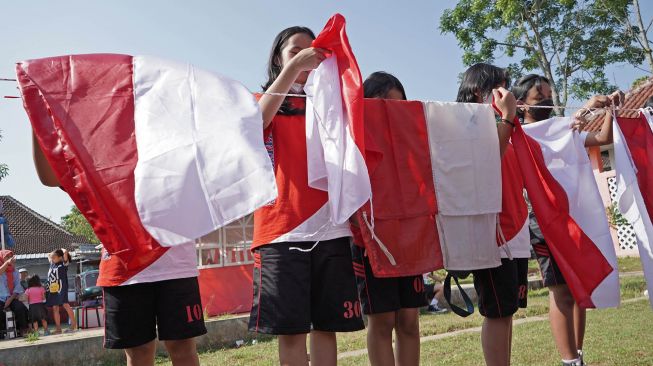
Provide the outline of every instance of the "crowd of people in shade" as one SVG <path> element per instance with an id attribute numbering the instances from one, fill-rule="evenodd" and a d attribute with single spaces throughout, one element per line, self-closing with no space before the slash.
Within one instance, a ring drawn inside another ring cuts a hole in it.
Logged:
<path id="1" fill-rule="evenodd" d="M 301 93 L 308 76 L 328 55 L 328 50 L 312 47 L 315 34 L 306 27 L 290 27 L 279 33 L 274 40 L 268 61 L 268 79 L 263 84 L 264 93 L 259 98 L 267 147 L 275 166 L 278 199 L 255 212 L 253 247 L 255 261 L 253 303 L 249 325 L 251 332 L 278 335 L 279 360 L 282 365 L 308 365 L 306 335 L 310 334 L 310 357 L 312 365 L 335 365 L 337 361 L 336 334 L 365 329 L 360 309 L 368 318 L 367 340 L 369 360 L 372 365 L 418 365 L 420 358 L 419 314 L 422 307 L 434 312 L 442 312 L 435 296 L 442 288 L 436 275 L 377 279 L 371 271 L 368 258 L 352 227 L 334 227 L 320 234 L 320 245 L 315 246 L 314 230 L 298 231 L 293 224 L 300 218 L 306 220 L 316 214 L 308 206 L 291 202 L 327 202 L 327 193 L 310 188 L 306 180 L 305 99 L 283 95 L 290 93 Z M 578 366 L 584 364 L 582 351 L 585 325 L 585 312 L 577 306 L 553 257 L 545 255 L 546 245 L 535 220 L 532 216 L 529 227 L 531 238 L 512 247 L 513 258 L 504 258 L 500 267 L 474 271 L 473 276 L 480 314 L 484 317 L 480 344 L 487 365 L 510 365 L 513 314 L 526 305 L 527 262 L 531 254 L 531 246 L 542 246 L 537 259 L 550 294 L 550 319 L 552 331 L 563 365 Z M 207 332 L 202 319 L 186 318 L 188 303 L 200 304 L 197 277 L 151 274 L 143 283 L 104 286 L 106 324 L 105 348 L 125 349 L 128 365 L 154 365 L 156 335 L 163 341 L 174 365 L 198 365 L 199 361 L 193 338 Z M 497 111 L 496 122 L 503 164 L 516 164 L 514 153 L 510 154 L 510 137 L 516 123 L 530 123 L 550 118 L 553 106 L 551 81 L 541 75 L 526 75 L 512 85 L 508 70 L 480 62 L 468 68 L 462 76 L 456 101 L 466 103 L 493 103 Z M 57 333 L 61 330 L 58 320 L 58 307 L 63 306 L 74 319 L 67 302 L 66 253 L 55 251 L 52 255 L 46 296 L 38 278 L 32 276 L 22 285 L 11 252 L 2 252 L 0 272 L 0 306 L 12 311 L 22 332 L 32 329 L 47 328 L 44 318 L 44 306 L 53 306 Z M 387 72 L 374 72 L 363 84 L 365 98 L 407 100 L 407 94 L 399 80 Z M 570 127 L 581 134 L 586 146 L 606 145 L 612 142 L 611 114 L 606 112 L 600 132 L 581 132 L 586 120 L 582 111 Z M 61 186 L 36 143 L 34 153 L 38 175 L 44 184 L 55 187 Z M 623 104 L 623 92 L 592 97 L 585 105 L 587 109 Z M 100 270 L 117 277 L 116 266 L 137 267 L 138 258 L 123 258 L 112 254 Z M 30 313 L 17 297 L 26 291 Z M 355 276 L 351 261 L 365 272 L 365 276 Z M 504 196 L 524 195 L 521 187 L 518 192 L 503 192 Z M 344 313 L 341 304 L 349 305 Z"/>
<path id="2" fill-rule="evenodd" d="M 16 332 L 15 336 L 26 337 L 34 332 L 40 335 L 60 334 L 77 330 L 77 324 L 73 310 L 68 301 L 68 266 L 71 262 L 70 253 L 64 249 L 58 249 L 49 254 L 50 266 L 48 272 L 47 279 L 44 281 L 36 274 L 30 276 L 26 268 L 17 269 L 15 265 L 16 258 L 11 250 L 0 250 L 0 339 L 9 338 L 7 326 L 7 313 L 11 312 L 12 322 Z M 62 331 L 60 312 L 60 307 L 66 311 L 71 326 L 67 329 Z M 54 322 L 54 329 L 51 333 L 48 324 L 48 308 L 51 309 Z"/>

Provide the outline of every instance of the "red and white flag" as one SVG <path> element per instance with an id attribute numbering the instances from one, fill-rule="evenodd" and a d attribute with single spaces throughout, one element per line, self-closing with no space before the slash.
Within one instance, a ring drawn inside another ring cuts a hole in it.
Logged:
<path id="1" fill-rule="evenodd" d="M 582 139 L 579 134 L 569 128 L 571 118 L 554 118 L 520 127 L 519 123 L 512 136 L 512 142 L 521 168 L 529 198 L 545 239 L 577 303 L 584 308 L 598 308 L 613 307 L 619 304 L 619 284 L 616 255 L 610 234 L 605 211 Z"/>
<path id="2" fill-rule="evenodd" d="M 651 220 L 653 213 L 653 144 L 653 132 L 651 128 L 653 120 L 649 110 L 642 110 L 638 118 L 618 118 L 613 122 L 616 181 L 617 185 L 617 199 L 619 210 L 627 221 L 632 225 L 635 232 L 641 261 L 648 288 L 649 298 L 653 293 L 653 251 L 651 247 L 651 241 L 653 241 L 653 224 Z"/>
<path id="3" fill-rule="evenodd" d="M 313 42 L 313 46 L 329 50 L 331 54 L 317 69 L 311 72 L 304 88 L 307 94 L 306 111 L 306 124 L 308 180 L 310 187 L 327 191 L 329 196 L 330 219 L 333 224 L 344 224 L 372 196 L 368 172 L 364 159 L 363 96 L 361 74 L 347 38 L 344 16 L 336 14 L 327 23 L 324 29 Z"/>
<path id="4" fill-rule="evenodd" d="M 372 202 L 363 206 L 356 216 L 359 225 L 354 231 L 358 245 L 364 245 L 374 274 L 378 277 L 393 277 L 414 275 L 442 268 L 461 270 L 472 270 L 500 266 L 501 256 L 496 236 L 499 225 L 510 248 L 514 243 L 516 248 L 526 247 L 525 255 L 530 256 L 528 236 L 520 235 L 528 215 L 524 200 L 522 179 L 513 152 L 501 162 L 494 118 L 490 105 L 365 99 L 366 161 L 370 174 L 373 196 Z M 502 221 L 497 224 L 497 215 Z M 522 254 L 515 250 L 516 257 Z"/>
<path id="5" fill-rule="evenodd" d="M 220 75 L 198 69 L 191 65 L 172 62 L 152 57 L 104 54 L 55 57 L 25 61 L 17 65 L 17 75 L 25 106 L 38 141 L 62 186 L 88 220 L 107 251 L 112 254 L 130 250 L 137 246 L 141 249 L 180 245 L 194 240 L 248 214 L 276 197 L 276 185 L 271 163 L 263 144 L 261 112 L 253 95 L 239 83 Z"/>

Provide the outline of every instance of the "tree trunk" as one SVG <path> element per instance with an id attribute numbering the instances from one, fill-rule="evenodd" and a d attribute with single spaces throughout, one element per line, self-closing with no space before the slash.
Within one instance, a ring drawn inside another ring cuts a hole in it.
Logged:
<path id="1" fill-rule="evenodd" d="M 534 35 L 535 50 L 538 54 L 538 63 L 546 78 L 550 80 L 554 106 L 559 107 L 563 106 L 560 101 L 560 97 L 553 73 L 551 68 L 551 64 L 548 59 L 542 41 L 541 37 L 537 28 L 537 25 L 529 15 L 527 10 L 522 14 L 533 31 Z M 564 109 L 557 108 L 553 111 L 559 116 L 564 116 Z M 524 32 L 526 38 L 528 43 L 531 43 L 528 37 L 528 32 Z"/>
<path id="2" fill-rule="evenodd" d="M 639 4 L 639 0 L 633 0 L 634 9 L 637 19 L 639 30 L 638 36 L 642 45 L 645 56 L 649 65 L 649 71 L 653 74 L 653 51 L 650 46 L 647 35 L 647 29 L 645 29 L 642 18 Z"/>

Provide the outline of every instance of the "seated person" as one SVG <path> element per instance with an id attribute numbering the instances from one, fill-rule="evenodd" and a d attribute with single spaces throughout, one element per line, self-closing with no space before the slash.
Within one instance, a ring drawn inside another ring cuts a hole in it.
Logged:
<path id="1" fill-rule="evenodd" d="M 6 330 L 6 316 L 5 312 L 9 310 L 13 312 L 16 327 L 19 331 L 19 335 L 26 335 L 28 332 L 28 311 L 24 304 L 18 299 L 19 295 L 25 293 L 20 283 L 20 276 L 17 268 L 14 267 L 15 259 L 12 251 L 8 250 L 0 250 L 0 337 L 4 337 Z"/>

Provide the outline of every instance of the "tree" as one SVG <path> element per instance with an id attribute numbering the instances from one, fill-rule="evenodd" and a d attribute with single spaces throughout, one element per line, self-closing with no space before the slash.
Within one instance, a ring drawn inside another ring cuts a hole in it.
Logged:
<path id="1" fill-rule="evenodd" d="M 598 4 L 597 8 L 606 12 L 620 15 L 615 18 L 623 29 L 629 33 L 630 37 L 635 39 L 636 43 L 636 47 L 640 48 L 648 64 L 648 70 L 642 69 L 653 75 L 653 50 L 651 47 L 653 43 L 648 39 L 648 33 L 653 23 L 652 18 L 645 27 L 639 3 L 639 0 L 632 0 L 628 1 L 628 12 L 625 14 L 618 13 L 624 8 L 620 1 L 600 0 Z"/>
<path id="2" fill-rule="evenodd" d="M 446 9 L 440 19 L 440 32 L 454 34 L 464 52 L 463 63 L 469 65 L 479 62 L 493 62 L 496 57 L 505 56 L 515 61 L 508 66 L 512 73 L 517 76 L 525 72 L 539 72 L 551 80 L 554 105 L 565 106 L 571 96 L 585 100 L 593 93 L 606 93 L 613 90 L 605 74 L 605 66 L 622 61 L 638 66 L 644 59 L 642 50 L 634 45 L 634 33 L 614 24 L 619 24 L 616 18 L 628 13 L 630 1 L 622 0 L 585 1 L 581 0 L 462 0 L 452 9 Z M 605 3 L 610 3 L 610 11 L 606 11 Z M 563 115 L 563 109 L 558 109 L 557 114 Z"/>
<path id="3" fill-rule="evenodd" d="M 645 83 L 649 80 L 649 77 L 647 76 L 643 76 L 636 78 L 631 84 L 631 90 L 637 89 L 639 87 Z"/>
<path id="4" fill-rule="evenodd" d="M 69 232 L 73 234 L 81 236 L 87 239 L 89 243 L 99 244 L 100 242 L 96 236 L 90 224 L 82 214 L 76 206 L 72 206 L 70 213 L 66 215 L 61 218 L 61 225 Z"/>
<path id="5" fill-rule="evenodd" d="M 7 165 L 2 163 L 0 163 L 0 181 L 8 175 L 9 171 L 9 169 Z M 0 130 L 0 140 L 2 140 L 2 130 Z"/>

